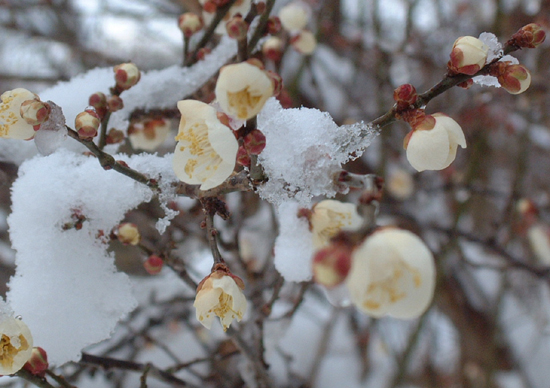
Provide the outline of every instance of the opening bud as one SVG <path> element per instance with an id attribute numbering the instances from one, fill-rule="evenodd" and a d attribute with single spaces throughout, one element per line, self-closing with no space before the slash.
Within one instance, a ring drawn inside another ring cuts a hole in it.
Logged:
<path id="1" fill-rule="evenodd" d="M 352 247 L 345 243 L 336 242 L 323 248 L 315 253 L 312 264 L 313 270 L 313 277 L 315 282 L 329 288 L 331 288 L 343 283 L 346 278 L 351 266 Z"/>
<path id="2" fill-rule="evenodd" d="M 264 134 L 260 130 L 256 129 L 247 134 L 244 138 L 244 146 L 248 153 L 252 155 L 258 155 L 262 152 L 265 147 L 266 143 L 266 139 Z"/>
<path id="3" fill-rule="evenodd" d="M 539 24 L 532 23 L 523 27 L 514 34 L 511 38 L 508 43 L 515 46 L 522 48 L 535 48 L 544 42 L 546 37 L 546 33 Z"/>
<path id="4" fill-rule="evenodd" d="M 251 163 L 251 159 L 249 154 L 246 149 L 242 146 L 238 149 L 236 160 L 238 164 L 243 166 L 246 167 L 250 167 Z"/>
<path id="5" fill-rule="evenodd" d="M 85 111 L 78 114 L 75 119 L 75 128 L 81 138 L 86 139 L 90 139 L 96 136 L 98 129 L 100 125 L 100 119 L 98 114 L 92 109 L 86 109 Z"/>
<path id="6" fill-rule="evenodd" d="M 114 67 L 116 86 L 123 91 L 129 89 L 136 84 L 137 84 L 140 79 L 141 75 L 139 69 L 135 64 L 131 63 L 124 63 Z"/>
<path id="7" fill-rule="evenodd" d="M 20 109 L 20 115 L 28 124 L 34 126 L 32 127 L 38 126 L 47 120 L 49 116 L 50 110 L 50 106 L 46 103 L 35 99 L 27 100 L 22 103 Z M 36 130 L 40 127 L 36 127 L 35 130 Z"/>
<path id="8" fill-rule="evenodd" d="M 139 244 L 141 237 L 138 229 L 136 225 L 132 223 L 122 223 L 118 226 L 117 233 L 118 240 L 122 243 L 126 245 L 135 245 Z"/>
<path id="9" fill-rule="evenodd" d="M 393 97 L 397 104 L 397 109 L 401 110 L 405 109 L 416 102 L 417 98 L 417 94 L 416 90 L 414 86 L 410 84 L 404 84 L 397 87 L 394 91 Z"/>
<path id="10" fill-rule="evenodd" d="M 144 263 L 144 267 L 147 272 L 151 275 L 155 275 L 159 273 L 162 270 L 164 263 L 163 259 L 158 256 L 154 255 L 152 255 L 148 257 L 148 258 Z"/>
<path id="11" fill-rule="evenodd" d="M 512 94 L 518 94 L 522 93 L 529 88 L 531 81 L 531 77 L 530 73 L 525 66 L 518 64 L 509 65 L 506 63 L 499 63 L 500 66 L 496 67 L 496 76 L 501 86 L 507 91 Z"/>
<path id="12" fill-rule="evenodd" d="M 196 14 L 191 12 L 187 12 L 179 16 L 178 21 L 178 25 L 184 36 L 189 38 L 190 37 L 203 28 L 204 24 L 200 16 Z"/>
<path id="13" fill-rule="evenodd" d="M 25 364 L 22 368 L 28 371 L 32 374 L 39 377 L 44 377 L 49 366 L 47 355 L 46 351 L 40 347 L 33 347 L 30 358 Z"/>
<path id="14" fill-rule="evenodd" d="M 451 72 L 472 75 L 476 73 L 485 66 L 489 49 L 481 40 L 471 36 L 465 36 L 457 39 L 454 44 L 450 56 L 450 60 L 448 63 L 448 67 Z"/>

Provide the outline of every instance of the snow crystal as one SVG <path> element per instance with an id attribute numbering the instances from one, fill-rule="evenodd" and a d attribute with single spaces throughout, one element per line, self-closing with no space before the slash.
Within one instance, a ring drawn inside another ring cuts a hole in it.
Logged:
<path id="1" fill-rule="evenodd" d="M 266 147 L 259 156 L 259 160 L 269 178 L 268 182 L 259 189 L 260 196 L 272 203 L 279 204 L 292 198 L 304 206 L 310 203 L 313 196 L 333 196 L 337 193 L 333 183 L 333 174 L 337 172 L 345 162 L 351 159 L 350 154 L 355 153 L 354 158 L 359 156 L 377 134 L 375 130 L 363 123 L 338 127 L 328 113 L 309 108 L 291 109 L 283 109 L 277 100 L 272 98 L 266 104 L 258 117 L 258 128 L 266 135 Z"/>
<path id="2" fill-rule="evenodd" d="M 51 363 L 56 365 L 78 360 L 83 347 L 109 337 L 117 321 L 134 308 L 136 304 L 127 275 L 116 272 L 113 255 L 107 252 L 106 240 L 101 238 L 101 234 L 108 236 L 112 228 L 120 222 L 127 211 L 152 198 L 153 193 L 148 187 L 114 171 L 104 171 L 95 158 L 72 153 L 66 150 L 60 150 L 49 156 L 34 158 L 23 163 L 19 170 L 19 176 L 12 186 L 12 213 L 8 219 L 11 240 L 16 251 L 16 273 L 9 283 L 8 300 L 13 309 L 23 316 L 33 335 L 36 345 L 46 349 Z M 165 171 L 159 165 L 171 165 L 168 159 L 144 154 L 125 159 L 129 165 L 148 173 L 147 169 Z M 80 231 L 73 227 L 76 214 L 84 218 Z"/>
<path id="3" fill-rule="evenodd" d="M 283 277 L 288 281 L 300 282 L 309 280 L 312 276 L 311 261 L 313 253 L 312 235 L 309 229 L 308 221 L 304 218 L 298 218 L 297 214 L 300 206 L 297 202 L 288 201 L 280 205 L 277 210 L 279 226 L 279 234 L 275 242 L 274 253 L 274 263 L 276 268 Z"/>

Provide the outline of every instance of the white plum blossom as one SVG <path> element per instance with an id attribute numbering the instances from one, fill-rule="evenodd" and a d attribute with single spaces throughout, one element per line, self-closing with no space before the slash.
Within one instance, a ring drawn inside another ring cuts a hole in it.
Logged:
<path id="1" fill-rule="evenodd" d="M 435 267 L 433 255 L 421 239 L 410 231 L 394 228 L 384 228 L 375 232 L 364 240 L 362 244 L 352 253 L 352 262 L 346 283 L 352 303 L 364 313 L 377 317 L 388 315 L 396 318 L 407 319 L 418 317 L 427 309 L 433 297 L 435 285 Z"/>
<path id="2" fill-rule="evenodd" d="M 483 43 L 480 39 L 470 36 L 465 36 L 457 39 L 453 46 L 450 56 L 449 68 L 455 72 L 470 75 L 477 73 L 482 68 L 485 66 L 489 51 L 489 47 Z"/>
<path id="3" fill-rule="evenodd" d="M 416 128 L 409 134 L 405 144 L 407 158 L 409 162 L 417 171 L 432 170 L 441 170 L 449 166 L 454 160 L 456 156 L 457 147 L 466 148 L 466 140 L 463 131 L 457 122 L 451 118 L 441 113 L 432 114 L 434 124 L 426 126 L 422 125 Z"/>
<path id="4" fill-rule="evenodd" d="M 247 306 L 247 301 L 242 291 L 244 288 L 244 284 L 241 279 L 233 275 L 226 269 L 216 269 L 200 283 L 198 287 L 194 305 L 196 309 L 196 316 L 200 323 L 210 330 L 214 316 L 218 316 L 222 325 L 224 331 L 226 331 L 234 319 L 241 321 L 246 310 Z"/>
<path id="5" fill-rule="evenodd" d="M 33 339 L 29 329 L 25 323 L 21 320 L 10 316 L 5 316 L 0 319 L 0 375 L 10 375 L 19 371 L 32 355 Z"/>
<path id="6" fill-rule="evenodd" d="M 174 172 L 179 179 L 188 184 L 201 184 L 200 190 L 207 190 L 218 186 L 226 180 L 234 170 L 238 148 L 238 143 L 231 129 L 220 122 L 215 108 L 202 102 L 194 100 L 184 100 L 178 102 L 177 106 L 181 113 L 181 118 L 178 135 L 176 137 L 177 143 L 174 154 L 173 163 Z"/>
<path id="7" fill-rule="evenodd" d="M 363 222 L 362 218 L 357 212 L 356 205 L 351 203 L 345 203 L 334 200 L 323 200 L 315 205 L 312 210 L 310 221 L 313 237 L 313 245 L 315 249 L 319 249 L 328 245 L 331 238 L 335 236 L 341 231 L 353 231 L 359 229 Z"/>
<path id="8" fill-rule="evenodd" d="M 282 7 L 278 14 L 281 22 L 282 27 L 286 30 L 290 32 L 294 32 L 299 31 L 305 28 L 310 18 L 310 10 L 308 6 L 304 3 L 297 1 L 296 2 L 292 2 Z"/>
<path id="9" fill-rule="evenodd" d="M 257 115 L 261 110 L 266 102 L 273 94 L 273 83 L 265 71 L 247 62 L 244 62 L 236 64 L 228 65 L 221 68 L 215 90 L 216 97 L 221 108 L 224 112 L 241 120 L 247 120 Z"/>
<path id="10" fill-rule="evenodd" d="M 34 128 L 23 119 L 20 112 L 22 103 L 28 100 L 39 100 L 39 97 L 35 94 L 23 88 L 18 88 L 13 90 L 4 92 L 0 97 L 2 101 L 0 104 L 0 137 L 6 138 L 27 140 L 33 138 L 35 134 Z"/>
<path id="11" fill-rule="evenodd" d="M 170 121 L 162 119 L 150 119 L 143 122 L 134 124 L 132 125 L 128 136 L 133 149 L 138 149 L 148 151 L 154 151 L 164 142 L 169 133 L 171 128 Z"/>

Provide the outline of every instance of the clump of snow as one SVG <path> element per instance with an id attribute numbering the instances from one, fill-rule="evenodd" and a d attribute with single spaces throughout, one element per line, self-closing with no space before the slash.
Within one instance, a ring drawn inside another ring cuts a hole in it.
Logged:
<path id="1" fill-rule="evenodd" d="M 310 280 L 312 276 L 311 260 L 314 251 L 312 240 L 312 234 L 309 230 L 308 219 L 298 217 L 299 204 L 294 201 L 289 201 L 280 205 L 277 210 L 279 229 L 279 234 L 275 242 L 274 253 L 274 263 L 276 268 L 285 280 L 298 282 Z"/>
<path id="2" fill-rule="evenodd" d="M 66 138 L 67 136 L 67 129 L 65 125 L 65 118 L 60 107 L 51 101 L 48 101 L 51 110 L 47 121 L 41 124 L 40 128 L 36 133 L 34 139 L 36 147 L 41 155 L 49 155 L 59 148 Z"/>
<path id="3" fill-rule="evenodd" d="M 489 63 L 496 58 L 503 55 L 502 46 L 497 37 L 492 33 L 484 32 L 480 34 L 479 39 L 489 48 L 487 60 L 486 62 Z"/>
<path id="4" fill-rule="evenodd" d="M 136 306 L 129 280 L 126 274 L 116 272 L 113 255 L 107 252 L 107 238 L 111 229 L 121 221 L 127 211 L 152 198 L 153 192 L 148 187 L 114 171 L 103 171 L 96 158 L 75 154 L 66 150 L 60 150 L 46 157 L 37 157 L 23 163 L 19 170 L 19 176 L 12 186 L 12 213 L 8 219 L 13 247 L 16 251 L 16 272 L 9 283 L 8 301 L 13 309 L 23 316 L 33 335 L 36 345 L 45 348 L 51 363 L 56 365 L 79 360 L 81 348 L 109 337 L 117 322 Z M 129 165 L 146 173 L 153 171 L 168 171 L 169 159 L 144 154 L 125 159 Z M 72 227 L 75 213 L 84 217 L 81 230 Z"/>
<path id="5" fill-rule="evenodd" d="M 337 126 L 329 114 L 315 109 L 304 108 L 296 109 L 283 109 L 277 100 L 272 97 L 267 103 L 258 117 L 258 127 L 266 137 L 266 146 L 258 159 L 270 180 L 259 189 L 260 196 L 272 203 L 279 204 L 292 198 L 304 206 L 310 203 L 313 196 L 334 196 L 337 192 L 333 180 L 333 174 L 337 172 L 343 164 L 352 158 L 350 154 L 355 153 L 354 158 L 358 157 L 376 135 L 376 131 L 363 123 L 351 125 Z"/>

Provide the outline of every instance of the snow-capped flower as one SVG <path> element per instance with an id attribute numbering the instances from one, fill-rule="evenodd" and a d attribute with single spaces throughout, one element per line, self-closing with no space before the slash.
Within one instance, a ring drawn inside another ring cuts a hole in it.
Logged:
<path id="1" fill-rule="evenodd" d="M 284 29 L 290 32 L 294 32 L 299 31 L 305 28 L 310 18 L 310 10 L 308 6 L 304 3 L 296 1 L 288 4 L 281 8 L 278 14 L 279 18 Z"/>
<path id="2" fill-rule="evenodd" d="M 522 65 L 518 64 L 506 65 L 502 70 L 497 76 L 498 81 L 501 86 L 507 91 L 512 94 L 518 94 L 522 93 L 530 87 L 531 81 L 531 77 L 530 73 L 526 67 Z"/>
<path id="3" fill-rule="evenodd" d="M 405 200 L 413 194 L 414 190 L 414 184 L 413 179 L 410 173 L 404 169 L 400 168 L 395 168 L 390 170 L 388 175 L 385 181 L 385 187 L 392 196 L 399 200 Z"/>
<path id="4" fill-rule="evenodd" d="M 246 16 L 250 10 L 252 1 L 250 0 L 237 0 L 231 7 L 225 15 L 222 20 L 218 25 L 214 31 L 218 34 L 223 34 L 227 33 L 225 25 L 232 17 L 238 14 L 242 16 Z M 202 5 L 204 10 L 203 14 L 203 18 L 206 25 L 210 25 L 216 13 L 217 8 L 214 3 L 210 0 L 199 0 L 200 4 Z M 214 5 L 212 8 L 210 5 Z"/>
<path id="5" fill-rule="evenodd" d="M 529 244 L 535 256 L 541 264 L 550 265 L 550 229 L 547 225 L 540 223 L 536 223 L 530 227 L 527 231 L 527 236 Z"/>
<path id="6" fill-rule="evenodd" d="M 132 223 L 121 223 L 117 229 L 117 237 L 120 242 L 126 245 L 136 245 L 140 243 L 141 237 L 140 233 L 136 225 Z"/>
<path id="7" fill-rule="evenodd" d="M 293 48 L 299 52 L 305 55 L 309 55 L 313 53 L 317 45 L 317 41 L 314 34 L 310 31 L 306 30 L 301 30 L 296 36 L 292 37 L 290 41 Z"/>
<path id="8" fill-rule="evenodd" d="M 29 329 L 25 323 L 19 319 L 12 317 L 5 317 L 0 323 L 0 375 L 10 375 L 15 373 L 21 369 L 31 356 L 33 345 L 33 339 Z"/>
<path id="9" fill-rule="evenodd" d="M 450 60 L 448 66 L 451 71 L 462 74 L 473 75 L 485 66 L 489 49 L 481 40 L 471 36 L 465 36 L 457 39 L 454 44 L 450 56 Z"/>
<path id="10" fill-rule="evenodd" d="M 356 205 L 351 203 L 345 203 L 334 200 L 324 200 L 314 205 L 309 219 L 313 236 L 313 245 L 317 250 L 328 245 L 331 238 L 335 236 L 341 231 L 352 231 L 356 230 L 362 225 L 363 221 L 361 217 L 357 212 Z"/>
<path id="11" fill-rule="evenodd" d="M 169 121 L 161 118 L 157 119 L 147 119 L 143 121 L 133 123 L 128 132 L 128 136 L 133 149 L 139 149 L 147 151 L 154 151 L 164 142 L 170 132 L 171 126 Z"/>
<path id="12" fill-rule="evenodd" d="M 219 105 L 224 112 L 242 120 L 247 120 L 257 115 L 261 110 L 266 102 L 273 94 L 273 85 L 268 75 L 261 69 L 247 62 L 241 62 L 241 63 L 229 65 L 222 67 L 216 85 L 215 92 Z"/>
<path id="13" fill-rule="evenodd" d="M 204 24 L 200 16 L 192 12 L 187 12 L 179 16 L 178 21 L 178 26 L 184 35 L 186 37 L 190 37 L 203 28 Z"/>
<path id="14" fill-rule="evenodd" d="M 194 303 L 196 310 L 196 316 L 200 323 L 210 330 L 214 316 L 218 316 L 225 332 L 234 319 L 241 321 L 246 310 L 247 306 L 247 301 L 242 291 L 244 288 L 244 283 L 240 278 L 234 275 L 222 264 L 217 264 L 210 275 L 203 279 L 197 288 L 196 297 Z"/>
<path id="15" fill-rule="evenodd" d="M 455 159 L 458 145 L 466 149 L 466 142 L 464 134 L 458 123 L 451 118 L 441 113 L 436 113 L 430 116 L 426 116 L 407 136 L 404 144 L 408 161 L 417 171 L 432 170 L 441 170 L 449 166 Z"/>
<path id="16" fill-rule="evenodd" d="M 125 90 L 129 89 L 140 81 L 141 74 L 138 68 L 135 64 L 131 63 L 124 63 L 118 65 L 114 67 L 116 86 L 121 90 Z"/>
<path id="17" fill-rule="evenodd" d="M 28 140 L 33 138 L 35 134 L 35 131 L 32 125 L 28 124 L 21 116 L 21 105 L 28 100 L 39 100 L 39 97 L 35 94 L 23 88 L 18 88 L 13 90 L 4 92 L 0 97 L 2 101 L 0 104 L 0 137 L 7 138 Z"/>
<path id="18" fill-rule="evenodd" d="M 182 114 L 178 134 L 175 138 L 178 142 L 176 146 L 173 161 L 173 167 L 177 177 L 182 181 L 188 184 L 201 184 L 200 190 L 208 190 L 221 184 L 229 177 L 234 170 L 238 148 L 238 143 L 231 129 L 220 122 L 213 107 L 202 102 L 193 100 L 178 101 L 178 108 Z"/>
<path id="19" fill-rule="evenodd" d="M 394 228 L 385 228 L 377 231 L 365 239 L 361 245 L 357 247 L 352 256 L 352 263 L 346 283 L 352 303 L 360 310 L 375 317 L 380 317 L 386 315 L 406 319 L 417 317 L 425 311 L 433 298 L 435 283 L 435 267 L 433 255 L 421 239 L 410 231 Z"/>

